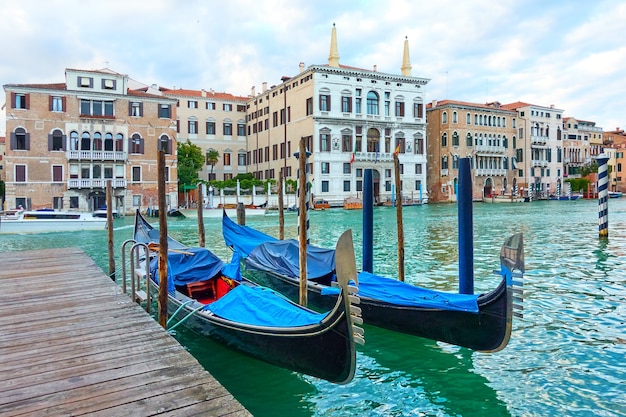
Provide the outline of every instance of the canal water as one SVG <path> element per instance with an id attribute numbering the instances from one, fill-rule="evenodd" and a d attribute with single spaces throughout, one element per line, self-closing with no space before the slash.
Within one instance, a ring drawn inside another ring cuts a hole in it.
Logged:
<path id="1" fill-rule="evenodd" d="M 501 352 L 486 354 L 364 325 L 366 344 L 358 348 L 356 377 L 348 385 L 336 385 L 271 366 L 232 351 L 181 329 L 174 336 L 255 416 L 626 416 L 626 250 L 626 199 L 609 200 L 609 239 L 598 239 L 597 201 L 544 201 L 516 204 L 474 203 L 474 257 L 476 293 L 494 289 L 500 278 L 491 272 L 499 267 L 499 248 L 508 236 L 517 232 L 524 232 L 526 268 L 524 287 L 524 318 L 514 319 L 511 343 Z M 457 226 L 457 205 L 429 205 L 404 208 L 404 219 L 406 281 L 420 286 L 454 292 L 458 291 Z M 77 232 L 33 235 L 0 235 L 0 251 L 79 246 L 106 271 L 108 267 L 106 232 Z M 344 229 L 353 228 L 358 267 L 361 262 L 362 212 L 335 209 L 310 213 L 311 243 L 332 248 Z M 395 208 L 374 209 L 374 271 L 379 274 L 395 276 L 397 269 L 397 234 Z M 169 219 L 169 234 L 189 245 L 197 245 L 197 226 L 194 219 Z M 225 260 L 231 253 L 223 244 L 219 219 L 205 219 L 207 246 Z M 118 270 L 122 270 L 119 255 L 122 242 L 131 237 L 133 218 L 115 219 L 115 242 Z M 278 215 L 248 217 L 246 224 L 278 236 Z M 286 214 L 286 237 L 296 237 L 297 215 Z"/>

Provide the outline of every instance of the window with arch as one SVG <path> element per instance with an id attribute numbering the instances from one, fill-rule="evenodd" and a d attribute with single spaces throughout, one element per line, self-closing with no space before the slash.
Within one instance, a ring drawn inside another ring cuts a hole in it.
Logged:
<path id="1" fill-rule="evenodd" d="M 380 132 L 375 128 L 369 128 L 367 131 L 367 151 L 370 152 L 379 152 L 380 150 Z"/>
<path id="2" fill-rule="evenodd" d="M 420 154 L 420 155 L 424 153 L 424 140 L 421 134 L 417 134 L 414 139 L 415 143 L 414 150 L 415 154 Z"/>
<path id="3" fill-rule="evenodd" d="M 475 125 L 479 125 L 479 116 L 476 114 L 474 114 L 474 123 Z"/>
<path id="4" fill-rule="evenodd" d="M 472 147 L 472 143 L 473 141 L 471 133 L 468 132 L 466 136 L 466 146 L 468 147 Z"/>
<path id="5" fill-rule="evenodd" d="M 446 155 L 444 155 L 441 160 L 441 168 L 444 169 L 448 169 L 448 156 Z"/>
<path id="6" fill-rule="evenodd" d="M 466 124 L 471 124 L 471 114 L 468 112 L 466 115 Z"/>
<path id="7" fill-rule="evenodd" d="M 379 113 L 379 97 L 377 93 L 373 91 L 369 91 L 367 95 L 367 114 L 372 115 L 378 115 Z"/>
<path id="8" fill-rule="evenodd" d="M 452 145 L 458 147 L 459 145 L 459 136 L 457 132 L 455 130 L 452 135 Z"/>
<path id="9" fill-rule="evenodd" d="M 60 129 L 56 129 L 49 135 L 48 146 L 48 151 L 65 151 L 65 141 L 66 137 L 65 136 Z"/>
<path id="10" fill-rule="evenodd" d="M 134 133 L 131 137 L 129 143 L 129 153 L 138 154 L 143 154 L 144 152 L 144 140 L 138 133 Z"/>
<path id="11" fill-rule="evenodd" d="M 93 145 L 93 150 L 95 150 L 99 151 L 103 150 L 103 146 L 102 137 L 101 133 L 97 132 L 95 134 L 94 132 Z"/>
<path id="12" fill-rule="evenodd" d="M 447 147 L 448 145 L 448 141 L 447 134 L 445 131 L 442 135 L 441 140 L 441 147 Z"/>
<path id="13" fill-rule="evenodd" d="M 458 155 L 453 155 L 452 158 L 452 169 L 458 169 L 459 167 L 459 159 Z"/>
<path id="14" fill-rule="evenodd" d="M 115 145 L 115 150 L 120 152 L 124 150 L 124 136 L 122 133 L 118 133 L 116 136 Z"/>
<path id="15" fill-rule="evenodd" d="M 105 134 L 104 145 L 104 150 L 107 151 L 113 151 L 114 149 L 114 144 L 113 137 L 112 133 L 108 132 Z"/>
<path id="16" fill-rule="evenodd" d="M 448 122 L 448 116 L 447 112 L 443 111 L 445 112 L 442 112 L 442 122 L 443 124 L 447 124 Z"/>
<path id="17" fill-rule="evenodd" d="M 172 153 L 172 141 L 167 134 L 162 134 L 159 138 L 159 150 L 164 150 L 166 154 L 171 155 Z"/>
<path id="18" fill-rule="evenodd" d="M 78 134 L 76 131 L 72 131 L 71 133 L 70 131 L 70 142 L 69 147 L 70 145 L 70 150 L 79 150 L 79 141 Z"/>
<path id="19" fill-rule="evenodd" d="M 91 137 L 89 133 L 90 132 L 83 132 L 81 138 L 81 143 L 80 150 L 91 150 Z"/>
<path id="20" fill-rule="evenodd" d="M 452 116 L 452 123 L 458 123 L 458 115 L 456 111 L 453 111 Z"/>

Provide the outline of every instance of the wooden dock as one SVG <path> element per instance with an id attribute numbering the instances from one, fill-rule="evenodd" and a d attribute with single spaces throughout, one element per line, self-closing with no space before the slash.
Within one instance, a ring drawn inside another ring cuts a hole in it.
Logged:
<path id="1" fill-rule="evenodd" d="M 251 416 L 249 412 L 197 362 L 195 358 L 188 352 L 139 306 L 131 301 L 82 250 L 75 248 L 0 253 L 0 416 L 45 415 L 160 416 L 208 415 L 213 416 Z"/>

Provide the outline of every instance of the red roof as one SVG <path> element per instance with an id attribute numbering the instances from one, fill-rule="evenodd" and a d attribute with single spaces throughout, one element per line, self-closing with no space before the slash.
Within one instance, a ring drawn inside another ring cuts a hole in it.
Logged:
<path id="1" fill-rule="evenodd" d="M 441 107 L 449 105 L 453 105 L 471 107 L 475 107 L 493 110 L 505 110 L 510 111 L 511 109 L 504 108 L 504 106 L 497 107 L 488 103 L 489 104 L 484 104 L 468 102 L 453 100 L 444 100 L 436 100 L 436 107 Z M 429 102 L 426 106 L 427 109 L 433 108 L 433 102 Z"/>
<path id="2" fill-rule="evenodd" d="M 219 100 L 236 101 L 246 101 L 250 98 L 246 97 L 236 96 L 229 93 L 199 90 L 178 89 L 172 90 L 174 89 L 160 88 L 164 95 L 173 96 L 193 97 L 204 98 L 210 98 Z"/>

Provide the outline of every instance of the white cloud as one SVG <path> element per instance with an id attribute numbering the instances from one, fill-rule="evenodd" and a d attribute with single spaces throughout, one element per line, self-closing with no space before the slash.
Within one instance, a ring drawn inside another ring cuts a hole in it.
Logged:
<path id="1" fill-rule="evenodd" d="M 495 100 L 506 102 L 524 100 L 543 105 L 554 104 L 572 116 L 595 121 L 601 126 L 625 126 L 623 108 L 626 86 L 619 74 L 625 63 L 626 31 L 621 27 L 626 16 L 626 5 L 619 0 L 588 2 L 490 0 L 419 2 L 411 0 L 391 0 L 384 2 L 367 0 L 329 1 L 270 0 L 261 2 L 234 0 L 227 2 L 156 0 L 148 3 L 114 0 L 103 2 L 82 2 L 75 0 L 62 0 L 54 2 L 1 2 L 0 13 L 8 24 L 0 26 L 4 58 L 0 64 L 0 84 L 63 82 L 65 68 L 98 69 L 106 66 L 147 84 L 225 91 L 238 95 L 248 95 L 253 84 L 259 90 L 262 83 L 277 84 L 281 76 L 297 74 L 299 61 L 307 65 L 327 63 L 332 24 L 336 22 L 341 63 L 370 70 L 375 64 L 380 72 L 400 73 L 404 38 L 408 36 L 414 76 L 432 79 L 427 88 L 427 100 L 447 98 L 479 102 Z"/>

